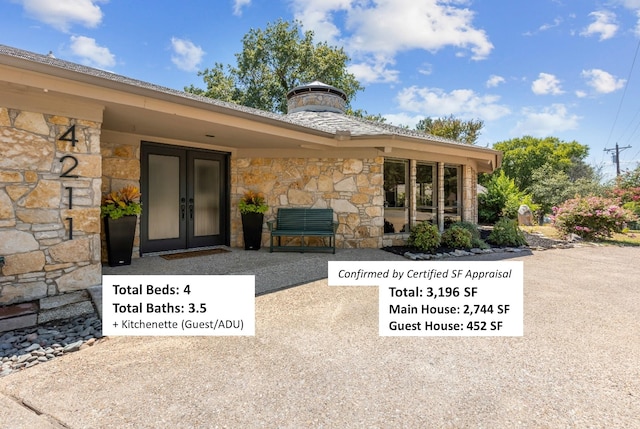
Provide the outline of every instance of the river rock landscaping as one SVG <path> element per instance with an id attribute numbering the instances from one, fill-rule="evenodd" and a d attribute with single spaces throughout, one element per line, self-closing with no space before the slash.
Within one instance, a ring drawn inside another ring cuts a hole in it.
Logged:
<path id="1" fill-rule="evenodd" d="M 92 346 L 102 338 L 102 326 L 100 318 L 96 315 L 90 315 L 44 324 L 34 328 L 27 328 L 10 331 L 0 334 L 0 377 L 43 363 L 60 356 Z"/>

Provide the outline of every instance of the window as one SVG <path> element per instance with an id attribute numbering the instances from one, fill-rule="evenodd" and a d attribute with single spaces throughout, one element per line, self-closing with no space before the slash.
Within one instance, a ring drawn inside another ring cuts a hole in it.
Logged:
<path id="1" fill-rule="evenodd" d="M 408 217 L 408 160 L 393 160 L 391 159 L 384 162 L 384 193 L 385 197 L 384 208 L 384 233 L 395 233 L 407 231 Z"/>
<path id="2" fill-rule="evenodd" d="M 445 225 L 461 220 L 461 181 L 460 166 L 444 166 L 444 192 L 445 198 L 444 217 Z"/>
<path id="3" fill-rule="evenodd" d="M 435 185 L 437 181 L 437 169 L 435 164 L 431 164 L 417 163 L 416 168 L 416 222 L 429 221 L 435 224 L 437 223 L 437 188 Z"/>
<path id="4" fill-rule="evenodd" d="M 458 165 L 440 165 L 443 170 L 443 181 L 439 181 L 439 164 L 419 161 L 412 165 L 410 175 L 409 160 L 385 159 L 384 166 L 384 233 L 392 233 L 409 232 L 410 228 L 409 219 L 415 219 L 416 223 L 427 221 L 437 225 L 442 220 L 446 226 L 462 219 L 462 167 Z M 444 195 L 444 205 L 439 207 L 439 197 Z M 409 207 L 410 202 L 415 200 L 415 207 Z M 415 165 L 415 174 L 412 170 Z"/>

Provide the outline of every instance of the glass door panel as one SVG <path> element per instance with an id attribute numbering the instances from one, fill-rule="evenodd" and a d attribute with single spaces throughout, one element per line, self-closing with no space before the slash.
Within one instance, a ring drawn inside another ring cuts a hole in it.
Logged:
<path id="1" fill-rule="evenodd" d="M 220 162 L 216 160 L 196 159 L 194 161 L 194 236 L 201 236 L 216 235 L 220 233 Z"/>
<path id="2" fill-rule="evenodd" d="M 148 240 L 178 238 L 180 234 L 180 159 L 176 156 L 170 156 L 150 154 L 148 160 L 149 169 L 148 184 L 148 202 L 144 208 L 148 213 Z"/>
<path id="3" fill-rule="evenodd" d="M 141 179 L 143 210 L 141 220 L 140 248 L 142 253 L 229 244 L 228 183 L 228 154 L 152 143 L 143 143 L 141 150 Z"/>

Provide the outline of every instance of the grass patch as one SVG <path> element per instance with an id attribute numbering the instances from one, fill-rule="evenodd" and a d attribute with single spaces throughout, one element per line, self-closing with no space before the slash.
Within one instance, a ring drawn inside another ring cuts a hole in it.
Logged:
<path id="1" fill-rule="evenodd" d="M 560 240 L 562 238 L 557 230 L 553 227 L 549 225 L 539 226 L 521 226 L 520 229 L 525 232 L 531 234 L 542 234 L 545 238 L 556 239 Z"/>
<path id="2" fill-rule="evenodd" d="M 612 237 L 597 241 L 597 243 L 614 245 L 635 246 L 640 246 L 640 230 L 631 230 L 624 233 L 614 233 Z M 520 226 L 521 230 L 530 234 L 541 234 L 545 237 L 552 239 L 562 239 L 562 238 L 558 231 L 553 227 L 549 225 L 542 226 Z"/>
<path id="3" fill-rule="evenodd" d="M 607 238 L 601 241 L 604 243 L 615 245 L 632 246 L 640 246 L 640 231 L 636 230 L 632 230 L 625 233 L 615 233 L 611 238 Z"/>

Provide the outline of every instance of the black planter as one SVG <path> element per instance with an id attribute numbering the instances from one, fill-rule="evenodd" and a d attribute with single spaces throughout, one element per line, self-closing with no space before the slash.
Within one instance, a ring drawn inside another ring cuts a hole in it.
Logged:
<path id="1" fill-rule="evenodd" d="M 247 213 L 245 214 L 241 214 L 242 220 L 245 250 L 259 250 L 261 247 L 263 222 L 264 216 L 262 213 Z"/>
<path id="2" fill-rule="evenodd" d="M 134 238 L 137 220 L 137 216 L 133 215 L 125 216 L 118 219 L 105 218 L 105 229 L 107 245 L 108 260 L 109 266 L 116 267 L 114 266 L 130 265 L 132 256 Z"/>

